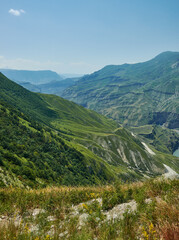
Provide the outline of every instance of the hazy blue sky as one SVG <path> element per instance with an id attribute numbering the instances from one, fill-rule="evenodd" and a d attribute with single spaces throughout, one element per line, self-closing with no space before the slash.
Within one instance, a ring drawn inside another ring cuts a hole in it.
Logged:
<path id="1" fill-rule="evenodd" d="M 54 70 L 60 73 L 90 73 L 108 64 L 121 64 L 126 62 L 131 63 L 148 60 L 158 54 L 164 51 L 179 51 L 179 0 L 0 0 L 0 68 L 33 69 L 49 69 Z"/>

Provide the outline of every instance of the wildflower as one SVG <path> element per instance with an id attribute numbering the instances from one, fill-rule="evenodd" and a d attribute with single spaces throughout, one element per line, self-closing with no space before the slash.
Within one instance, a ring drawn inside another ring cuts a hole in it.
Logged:
<path id="1" fill-rule="evenodd" d="M 148 240 L 149 238 L 149 236 L 147 232 L 143 226 L 143 233 L 142 233 L 144 237 L 145 240 Z"/>
<path id="2" fill-rule="evenodd" d="M 149 240 L 150 239 L 155 240 L 156 238 L 155 239 L 156 231 L 154 229 L 154 225 L 151 223 L 148 227 L 147 231 L 143 226 L 143 232 L 142 233 L 144 237 L 145 240 Z"/>
<path id="3" fill-rule="evenodd" d="M 154 227 L 152 223 L 151 223 L 149 227 L 149 232 L 151 233 L 155 233 L 156 231 L 155 232 Z"/>
<path id="4" fill-rule="evenodd" d="M 90 193 L 91 197 L 94 198 L 96 197 L 95 193 Z"/>
<path id="5" fill-rule="evenodd" d="M 41 238 L 37 237 L 33 240 L 41 240 L 39 239 Z"/>
<path id="6" fill-rule="evenodd" d="M 51 239 L 50 235 L 46 235 L 45 240 L 50 240 Z"/>
<path id="7" fill-rule="evenodd" d="M 88 207 L 85 203 L 84 203 L 82 204 L 83 208 L 85 208 L 87 211 Z"/>
<path id="8" fill-rule="evenodd" d="M 25 232 L 29 232 L 30 230 L 27 224 L 26 224 L 24 228 L 25 230 Z"/>
<path id="9" fill-rule="evenodd" d="M 149 227 L 149 231 L 153 231 L 152 230 L 154 227 L 152 223 L 151 223 Z"/>

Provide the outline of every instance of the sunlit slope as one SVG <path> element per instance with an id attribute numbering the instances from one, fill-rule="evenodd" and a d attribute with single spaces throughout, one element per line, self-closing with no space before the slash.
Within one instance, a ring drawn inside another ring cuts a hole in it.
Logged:
<path id="1" fill-rule="evenodd" d="M 0 100 L 2 100 L 8 103 L 27 114 L 31 116 L 31 117 L 47 124 L 49 120 L 55 117 L 56 118 L 57 117 L 55 112 L 49 108 L 48 104 L 42 100 L 42 98 L 38 95 L 29 91 L 17 84 L 7 78 L 1 73 L 0 74 Z"/>
<path id="2" fill-rule="evenodd" d="M 71 102 L 65 100 L 56 96 L 50 95 L 41 95 L 44 100 L 50 105 L 53 106 L 54 111 L 58 112 L 60 118 L 53 121 L 52 124 L 56 129 L 60 129 L 62 135 L 67 138 L 73 143 L 79 143 L 87 149 L 91 151 L 106 162 L 117 169 L 125 167 L 132 169 L 138 173 L 141 171 L 150 174 L 160 173 L 161 174 L 164 170 L 162 162 L 166 160 L 169 165 L 174 163 L 177 160 L 171 156 L 160 153 L 152 148 L 155 152 L 153 155 L 147 152 L 144 146 L 138 138 L 138 137 L 132 135 L 129 131 L 121 127 L 116 129 L 116 124 L 111 120 L 104 118 L 97 114 L 81 107 Z M 174 168 L 177 170 L 178 166 L 174 164 Z M 174 162 L 170 159 L 175 159 Z"/>
<path id="3" fill-rule="evenodd" d="M 57 185 L 61 184 L 66 185 L 80 185 L 105 184 L 103 183 L 114 181 L 117 176 L 104 161 L 86 149 L 84 155 L 82 150 L 76 146 L 71 144 L 55 131 L 37 122 L 3 102 L 0 102 L 0 185 L 3 186 L 13 185 L 18 186 L 36 186 L 40 185 L 53 184 Z"/>
<path id="4" fill-rule="evenodd" d="M 41 94 L 32 93 L 9 80 L 2 75 L 0 77 L 0 98 L 3 106 L 5 101 L 7 105 L 6 116 L 1 127 L 12 134 L 6 136 L 3 147 L 3 152 L 9 150 L 9 146 L 13 146 L 13 151 L 10 150 L 10 154 L 15 154 L 21 159 L 19 165 L 26 163 L 31 162 L 35 161 L 31 154 L 35 154 L 39 161 L 44 163 L 39 167 L 46 170 L 46 164 L 49 165 L 55 177 L 52 177 L 52 181 L 57 181 L 57 183 L 72 184 L 95 184 L 113 181 L 118 178 L 135 180 L 144 177 L 145 175 L 154 176 L 165 172 L 164 163 L 170 166 L 177 171 L 178 169 L 178 159 L 169 155 L 158 152 L 152 147 L 154 154 L 149 152 L 139 139 L 131 135 L 129 131 L 119 126 L 113 121 L 93 111 L 84 108 L 74 103 L 53 95 Z M 24 146 L 28 143 L 30 154 L 26 157 L 18 153 L 17 143 Z M 52 149 L 47 148 L 49 152 L 46 157 L 44 152 L 46 148 L 41 143 L 43 139 L 47 139 L 47 145 L 50 146 L 53 141 Z M 7 167 L 16 174 L 19 174 L 19 170 L 11 170 L 14 163 L 7 163 Z M 19 112 L 18 114 L 11 118 L 11 111 Z M 58 167 L 62 169 L 61 172 L 55 173 Z M 61 145 L 64 144 L 66 147 L 61 152 Z M 64 151 L 64 157 L 63 153 L 58 161 L 59 154 Z M 18 136 L 18 132 L 22 133 L 22 137 Z M 37 154 L 33 152 L 36 152 L 34 148 L 38 148 Z M 40 126 L 40 131 L 36 126 L 36 124 Z M 22 120 L 19 121 L 19 113 Z M 5 162 L 11 161 L 5 158 Z M 9 117 L 10 122 L 6 121 Z M 7 109 L 12 107 L 12 110 Z"/>

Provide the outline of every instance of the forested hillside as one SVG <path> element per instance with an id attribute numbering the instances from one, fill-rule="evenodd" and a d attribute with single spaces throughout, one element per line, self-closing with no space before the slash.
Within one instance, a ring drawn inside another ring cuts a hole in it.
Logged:
<path id="1" fill-rule="evenodd" d="M 113 178 L 106 170 L 105 165 L 100 168 L 100 164 L 97 168 L 91 164 L 90 167 L 87 167 L 86 160 L 83 154 L 82 154 L 74 148 L 70 146 L 56 133 L 49 128 L 45 127 L 30 119 L 22 113 L 1 102 L 0 107 L 0 165 L 11 173 L 14 173 L 17 178 L 13 184 L 11 178 L 11 177 L 5 181 L 1 181 L 1 186 L 8 184 L 17 185 L 21 185 L 18 180 L 20 180 L 22 184 L 33 186 L 51 184 L 58 184 L 72 185 L 102 183 Z"/>

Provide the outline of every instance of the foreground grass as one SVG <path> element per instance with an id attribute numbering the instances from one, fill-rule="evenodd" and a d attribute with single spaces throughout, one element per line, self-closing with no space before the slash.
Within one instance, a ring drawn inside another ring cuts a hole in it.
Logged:
<path id="1" fill-rule="evenodd" d="M 95 239 L 129 239 L 133 240 L 137 239 L 150 240 L 158 239 L 175 240 L 179 239 L 179 180 L 149 180 L 143 183 L 123 184 L 117 183 L 112 186 L 94 187 L 72 187 L 48 188 L 36 190 L 31 190 L 11 188 L 0 190 L 0 239 L 11 240 L 11 239 L 24 240 L 39 240 L 76 239 L 80 240 Z M 127 207 L 124 210 L 123 214 L 116 212 L 116 217 L 111 213 L 111 209 L 116 206 L 123 206 L 127 202 L 134 205 L 137 203 L 136 208 L 131 209 Z"/>

